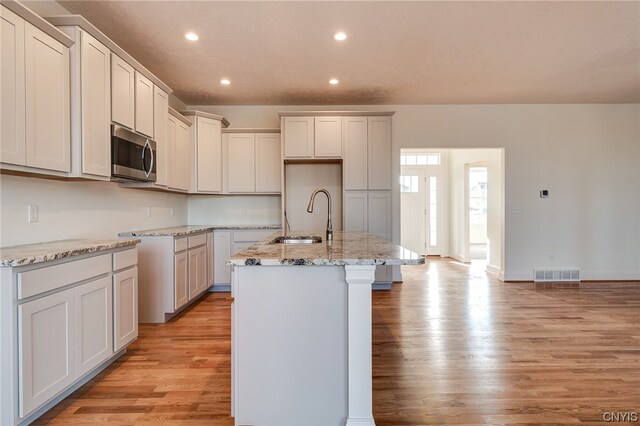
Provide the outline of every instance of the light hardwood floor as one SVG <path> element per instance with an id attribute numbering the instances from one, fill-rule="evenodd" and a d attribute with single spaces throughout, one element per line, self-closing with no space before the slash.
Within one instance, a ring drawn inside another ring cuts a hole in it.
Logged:
<path id="1" fill-rule="evenodd" d="M 550 424 L 603 424 L 606 411 L 640 412 L 640 282 L 611 283 L 607 282 L 538 286 L 531 283 L 502 283 L 479 268 L 447 260 L 429 260 L 425 266 L 403 268 L 404 283 L 394 285 L 392 290 L 373 294 L 373 380 L 374 414 L 377 425 Z M 226 295 L 212 293 L 177 319 L 165 325 L 142 325 L 139 338 L 119 361 L 42 417 L 36 424 L 182 424 L 230 425 L 230 310 Z"/>

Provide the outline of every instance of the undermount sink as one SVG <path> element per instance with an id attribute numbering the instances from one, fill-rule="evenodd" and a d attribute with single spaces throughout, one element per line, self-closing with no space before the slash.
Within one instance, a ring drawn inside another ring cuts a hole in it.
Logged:
<path id="1" fill-rule="evenodd" d="M 269 243 L 272 244 L 309 244 L 320 243 L 322 242 L 322 238 L 318 236 L 282 236 L 276 238 Z"/>

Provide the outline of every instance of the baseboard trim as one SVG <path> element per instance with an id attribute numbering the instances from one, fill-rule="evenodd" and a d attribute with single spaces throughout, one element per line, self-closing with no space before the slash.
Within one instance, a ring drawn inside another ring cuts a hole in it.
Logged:
<path id="1" fill-rule="evenodd" d="M 375 422 L 372 416 L 369 418 L 347 418 L 346 425 L 347 426 L 375 426 Z"/>
<path id="2" fill-rule="evenodd" d="M 470 259 L 469 261 L 466 257 L 457 255 L 455 254 L 450 254 L 449 257 L 457 261 L 464 263 L 470 263 Z"/>
<path id="3" fill-rule="evenodd" d="M 496 266 L 488 264 L 486 266 L 486 272 L 494 274 L 499 276 L 502 275 L 503 277 L 504 273 L 501 269 Z"/>
<path id="4" fill-rule="evenodd" d="M 390 282 L 373 282 L 371 286 L 373 291 L 386 290 L 390 290 L 392 286 L 392 283 Z"/>
<path id="5" fill-rule="evenodd" d="M 216 284 L 214 285 L 208 289 L 208 291 L 213 293 L 222 292 L 230 292 L 231 290 L 231 285 L 229 284 Z"/>

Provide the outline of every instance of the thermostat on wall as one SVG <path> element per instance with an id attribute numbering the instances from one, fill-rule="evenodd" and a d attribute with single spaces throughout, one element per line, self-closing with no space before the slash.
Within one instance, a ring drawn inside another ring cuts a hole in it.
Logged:
<path id="1" fill-rule="evenodd" d="M 548 198 L 549 196 L 549 191 L 545 189 L 546 190 L 541 190 L 540 193 L 540 198 Z"/>

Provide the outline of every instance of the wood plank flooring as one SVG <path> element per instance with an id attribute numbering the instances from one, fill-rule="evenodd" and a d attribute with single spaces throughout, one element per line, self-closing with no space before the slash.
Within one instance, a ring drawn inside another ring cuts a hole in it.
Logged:
<path id="1" fill-rule="evenodd" d="M 554 424 L 604 424 L 604 412 L 640 412 L 640 282 L 611 283 L 607 282 L 538 286 L 531 283 L 502 283 L 480 268 L 448 260 L 428 260 L 427 265 L 403 268 L 404 284 L 395 284 L 390 291 L 373 294 L 373 382 L 374 414 L 377 425 Z M 113 424 L 230 425 L 230 308 L 225 294 L 211 294 L 171 323 L 160 325 L 141 325 L 140 336 L 121 359 L 39 419 L 35 424 Z"/>

